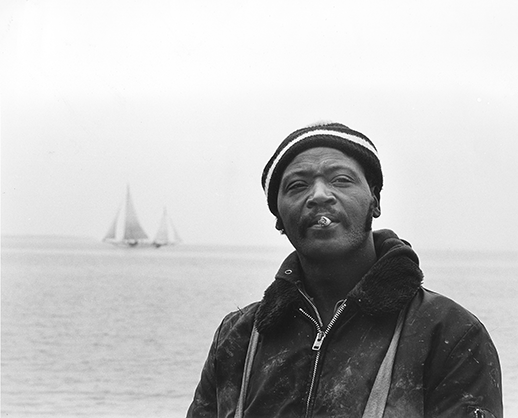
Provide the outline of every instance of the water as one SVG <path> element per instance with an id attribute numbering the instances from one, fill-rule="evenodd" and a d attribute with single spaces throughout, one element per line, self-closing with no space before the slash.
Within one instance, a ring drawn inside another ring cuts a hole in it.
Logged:
<path id="1" fill-rule="evenodd" d="M 2 243 L 2 417 L 183 417 L 189 405 L 215 329 L 224 315 L 262 297 L 287 250 L 276 249 L 221 248 L 181 246 L 170 249 L 120 249 L 93 241 L 68 238 L 22 238 L 4 237 Z M 485 323 L 499 350 L 504 373 L 504 392 L 507 416 L 518 416 L 518 360 L 515 356 L 518 324 L 518 261 L 515 254 L 430 253 L 421 255 L 426 286 L 453 298 L 475 313 Z"/>

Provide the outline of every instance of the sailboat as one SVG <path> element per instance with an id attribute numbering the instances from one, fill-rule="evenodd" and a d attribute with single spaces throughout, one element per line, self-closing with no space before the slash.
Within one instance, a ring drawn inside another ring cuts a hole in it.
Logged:
<path id="1" fill-rule="evenodd" d="M 157 248 L 162 246 L 169 245 L 173 245 L 177 244 L 181 241 L 172 221 L 167 212 L 167 210 L 164 206 L 162 217 L 156 234 L 154 239 L 152 243 Z"/>
<path id="2" fill-rule="evenodd" d="M 135 246 L 145 243 L 148 237 L 139 222 L 133 202 L 131 197 L 129 185 L 127 187 L 125 204 L 119 208 L 113 221 L 103 241 L 109 242 L 116 245 Z"/>

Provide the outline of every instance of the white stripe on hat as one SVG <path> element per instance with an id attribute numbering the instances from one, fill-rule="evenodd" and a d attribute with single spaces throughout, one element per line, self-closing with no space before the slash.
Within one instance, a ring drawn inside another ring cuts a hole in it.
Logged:
<path id="1" fill-rule="evenodd" d="M 371 143 L 360 137 L 353 135 L 333 130 L 325 129 L 319 129 L 306 132 L 295 138 L 282 149 L 277 156 L 270 167 L 265 182 L 265 193 L 268 198 L 268 195 L 271 178 L 276 167 L 286 152 L 294 145 L 305 139 L 319 135 L 328 135 L 342 138 L 348 140 L 366 148 L 374 154 L 379 159 L 377 151 Z"/>

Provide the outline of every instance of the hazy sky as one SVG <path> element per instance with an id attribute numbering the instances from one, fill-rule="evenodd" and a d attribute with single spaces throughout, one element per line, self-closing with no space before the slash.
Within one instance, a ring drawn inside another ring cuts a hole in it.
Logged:
<path id="1" fill-rule="evenodd" d="M 373 223 L 375 228 L 390 227 L 418 248 L 518 250 L 518 7 L 515 1 L 362 1 L 257 1 L 3 0 L 0 7 L 2 76 L 1 119 L 2 161 L 2 233 L 7 234 L 59 234 L 103 238 L 129 183 L 141 222 L 150 235 L 154 234 L 163 205 L 167 206 L 185 243 L 280 244 L 286 240 L 276 232 L 260 184 L 261 170 L 281 140 L 295 129 L 320 120 L 340 121 L 370 137 L 380 152 L 386 185 L 382 193 L 382 216 Z"/>

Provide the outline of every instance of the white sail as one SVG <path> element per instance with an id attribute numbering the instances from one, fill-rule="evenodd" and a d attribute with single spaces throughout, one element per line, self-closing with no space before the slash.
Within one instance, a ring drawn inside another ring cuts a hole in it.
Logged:
<path id="1" fill-rule="evenodd" d="M 108 231 L 103 240 L 106 241 L 112 240 L 116 240 L 117 234 L 117 229 L 120 212 L 120 207 L 117 211 L 116 215 Z"/>
<path id="2" fill-rule="evenodd" d="M 147 234 L 145 233 L 138 220 L 137 216 L 130 193 L 129 185 L 127 189 L 126 208 L 126 213 L 125 226 L 124 231 L 123 240 L 134 242 L 148 238 Z"/>
<path id="3" fill-rule="evenodd" d="M 178 234 L 174 226 L 170 217 L 168 216 L 166 208 L 164 208 L 162 216 L 157 232 L 153 241 L 153 245 L 157 247 L 168 245 L 173 245 L 179 243 L 180 239 Z"/>
<path id="4" fill-rule="evenodd" d="M 142 244 L 148 237 L 139 222 L 131 196 L 129 185 L 127 187 L 125 203 L 117 212 L 116 216 L 107 233 L 103 240 L 115 244 L 120 244 L 133 246 L 135 245 Z"/>

